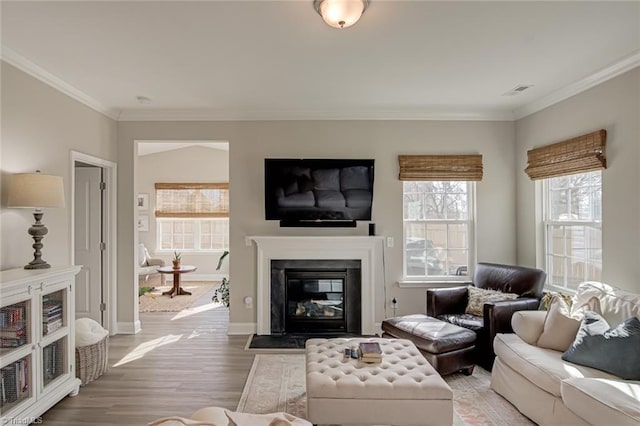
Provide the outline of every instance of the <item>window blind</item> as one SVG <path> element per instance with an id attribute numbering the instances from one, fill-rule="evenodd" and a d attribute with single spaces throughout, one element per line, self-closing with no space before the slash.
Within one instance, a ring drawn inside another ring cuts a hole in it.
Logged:
<path id="1" fill-rule="evenodd" d="M 156 209 L 155 213 L 156 217 L 175 218 L 217 218 L 229 216 L 229 183 L 155 183 L 156 195 Z"/>
<path id="2" fill-rule="evenodd" d="M 478 181 L 482 180 L 483 174 L 483 168 L 482 155 L 401 155 L 398 157 L 399 163 L 399 179 L 405 181 Z"/>
<path id="3" fill-rule="evenodd" d="M 606 157 L 605 153 L 606 135 L 606 130 L 602 129 L 597 131 L 564 141 L 527 151 L 528 165 L 525 171 L 532 180 L 548 178 L 597 170 L 606 169 Z"/>

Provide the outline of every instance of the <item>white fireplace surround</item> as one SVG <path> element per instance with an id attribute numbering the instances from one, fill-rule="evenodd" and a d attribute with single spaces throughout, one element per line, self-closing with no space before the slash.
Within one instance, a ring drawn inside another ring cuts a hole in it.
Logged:
<path id="1" fill-rule="evenodd" d="M 338 259 L 361 260 L 361 316 L 362 334 L 371 335 L 376 333 L 375 318 L 375 301 L 376 289 L 381 289 L 384 285 L 382 266 L 383 237 L 365 236 L 250 236 L 246 239 L 256 242 L 257 249 L 257 335 L 271 335 L 271 314 L 270 310 L 271 280 L 271 260 L 327 260 Z"/>

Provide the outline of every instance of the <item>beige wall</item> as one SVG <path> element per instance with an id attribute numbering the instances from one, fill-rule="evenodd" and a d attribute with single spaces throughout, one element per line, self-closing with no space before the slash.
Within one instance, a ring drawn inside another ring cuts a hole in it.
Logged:
<path id="1" fill-rule="evenodd" d="M 144 243 L 153 257 L 162 258 L 169 265 L 174 252 L 158 251 L 156 219 L 154 214 L 155 208 L 155 183 L 162 182 L 166 183 L 175 182 L 229 182 L 229 156 L 227 151 L 199 146 L 193 146 L 180 149 L 141 156 L 138 157 L 137 180 L 137 192 L 149 194 L 149 210 L 138 214 L 149 216 L 149 231 L 138 231 L 139 242 Z M 194 265 L 198 268 L 196 272 L 185 276 L 186 280 L 228 273 L 228 262 L 224 263 L 220 271 L 215 270 L 219 257 L 223 252 L 202 254 L 183 251 L 182 258 L 184 264 Z"/>
<path id="2" fill-rule="evenodd" d="M 401 184 L 397 179 L 397 155 L 415 153 L 480 153 L 484 155 L 485 177 L 477 186 L 478 260 L 535 265 L 534 185 L 524 174 L 527 150 L 602 128 L 608 131 L 607 151 L 609 167 L 604 173 L 603 215 L 604 281 L 635 291 L 639 291 L 640 231 L 640 175 L 639 171 L 640 70 L 636 69 L 583 93 L 516 122 L 356 121 L 176 122 L 115 122 L 7 64 L 2 61 L 1 219 L 0 270 L 21 267 L 32 258 L 32 241 L 25 232 L 33 220 L 30 210 L 6 209 L 7 177 L 13 173 L 36 171 L 64 176 L 67 208 L 47 210 L 44 220 L 49 229 L 44 248 L 45 259 L 54 264 L 70 263 L 70 151 L 74 150 L 118 163 L 118 323 L 137 321 L 135 290 L 134 248 L 139 238 L 134 225 L 137 212 L 135 201 L 138 190 L 136 141 L 153 140 L 225 140 L 230 142 L 229 161 L 229 179 L 231 187 L 231 231 L 232 323 L 255 322 L 255 311 L 245 309 L 241 301 L 244 295 L 255 296 L 255 247 L 246 247 L 244 237 L 250 235 L 366 235 L 366 222 L 353 229 L 279 228 L 277 223 L 263 220 L 263 158 L 268 157 L 356 157 L 377 159 L 373 218 L 379 234 L 396 238 L 395 248 L 385 248 L 387 301 L 394 297 L 400 301 L 398 313 L 421 312 L 424 307 L 424 289 L 399 289 L 396 284 L 402 274 L 402 221 Z M 378 300 L 378 321 L 385 301 Z"/>
<path id="3" fill-rule="evenodd" d="M 615 286 L 638 292 L 640 288 L 640 193 L 640 173 L 638 169 L 640 162 L 640 69 L 637 68 L 614 79 L 516 122 L 517 224 L 518 263 L 524 265 L 536 265 L 535 240 L 536 234 L 535 211 L 535 185 L 523 171 L 526 166 L 526 151 L 603 128 L 607 130 L 607 144 L 606 149 L 608 168 L 603 173 L 603 281 Z"/>
<path id="4" fill-rule="evenodd" d="M 43 258 L 51 264 L 67 265 L 71 262 L 70 244 L 71 228 L 71 162 L 70 151 L 74 150 L 106 160 L 116 161 L 116 145 L 117 123 L 9 65 L 2 61 L 2 88 L 1 159 L 0 166 L 2 170 L 0 224 L 2 231 L 0 265 L 1 270 L 22 267 L 33 259 L 33 241 L 26 231 L 34 221 L 31 209 L 6 209 L 9 176 L 14 173 L 33 172 L 38 169 L 44 173 L 62 176 L 64 180 L 66 208 L 46 209 L 43 220 L 49 231 L 44 239 Z"/>
<path id="5" fill-rule="evenodd" d="M 480 153 L 484 155 L 485 179 L 477 185 L 478 260 L 511 263 L 515 262 L 515 221 L 514 122 L 400 121 L 259 121 L 251 122 L 119 122 L 118 166 L 119 170 L 119 273 L 121 282 L 129 282 L 133 271 L 133 247 L 137 240 L 134 223 L 135 212 L 136 165 L 135 142 L 145 140 L 229 140 L 229 168 L 231 213 L 230 224 L 231 323 L 255 323 L 255 309 L 246 310 L 241 300 L 245 296 L 256 297 L 255 247 L 245 246 L 245 235 L 367 235 L 367 222 L 354 229 L 280 228 L 277 222 L 264 220 L 263 158 L 288 157 L 375 158 L 376 164 L 373 216 L 378 234 L 395 237 L 395 247 L 385 250 L 387 300 L 395 296 L 400 301 L 398 313 L 423 312 L 425 303 L 424 289 L 398 289 L 395 283 L 402 278 L 402 186 L 398 178 L 397 156 L 401 154 L 422 153 L 438 154 L 451 153 Z M 135 310 L 131 300 L 120 300 L 118 321 L 127 321 Z M 384 300 L 377 300 L 378 320 L 382 320 Z"/>

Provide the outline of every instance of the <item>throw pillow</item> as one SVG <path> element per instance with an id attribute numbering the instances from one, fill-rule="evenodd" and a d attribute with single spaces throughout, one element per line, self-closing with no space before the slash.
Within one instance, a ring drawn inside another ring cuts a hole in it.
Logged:
<path id="1" fill-rule="evenodd" d="M 512 300 L 518 298 L 518 294 L 508 293 L 504 293 L 497 290 L 484 289 L 473 286 L 468 286 L 468 303 L 464 313 L 466 313 L 478 316 L 483 316 L 483 307 L 486 302 L 494 302 L 504 300 Z"/>
<path id="2" fill-rule="evenodd" d="M 606 320 L 598 313 L 591 311 L 586 311 L 575 340 L 569 348 L 562 356 L 563 360 L 601 370 L 615 375 L 625 380 L 640 380 L 640 363 L 636 361 L 640 358 L 640 320 L 635 316 L 628 319 L 614 328 L 610 328 Z"/>
<path id="3" fill-rule="evenodd" d="M 211 422 L 198 421 L 186 418 L 175 416 L 171 417 L 166 417 L 154 420 L 148 426 L 212 426 Z"/>
<path id="4" fill-rule="evenodd" d="M 564 298 L 556 296 L 552 298 L 545 320 L 543 330 L 537 342 L 538 347 L 546 348 L 564 352 L 569 348 L 575 339 L 581 323 L 579 320 L 570 317 L 569 313 L 570 307 Z"/>
<path id="5" fill-rule="evenodd" d="M 549 308 L 554 298 L 559 297 L 563 299 L 566 303 L 569 308 L 572 306 L 572 297 L 568 295 L 556 292 L 545 292 L 542 297 L 540 301 L 539 310 L 547 311 Z"/>

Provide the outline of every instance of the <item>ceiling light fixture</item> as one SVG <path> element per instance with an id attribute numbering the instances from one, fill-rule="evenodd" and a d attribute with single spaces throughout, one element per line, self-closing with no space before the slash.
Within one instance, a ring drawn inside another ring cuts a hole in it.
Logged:
<path id="1" fill-rule="evenodd" d="M 316 10 L 328 25 L 335 28 L 346 28 L 355 24 L 360 18 L 368 6 L 368 0 L 314 0 L 314 6 Z"/>

